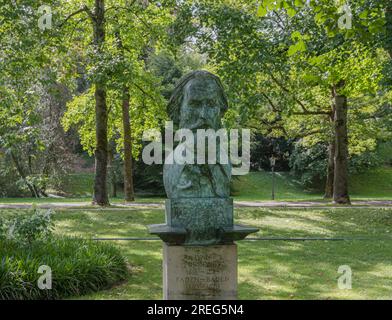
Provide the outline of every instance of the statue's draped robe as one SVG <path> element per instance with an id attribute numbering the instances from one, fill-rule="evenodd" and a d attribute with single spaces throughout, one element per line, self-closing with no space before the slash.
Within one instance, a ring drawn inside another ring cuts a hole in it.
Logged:
<path id="1" fill-rule="evenodd" d="M 165 189 L 169 198 L 223 198 L 228 198 L 230 194 L 231 167 L 230 163 L 224 165 L 218 162 L 215 164 L 164 164 L 164 183 Z M 220 150 L 219 145 L 216 150 Z M 217 159 L 221 159 L 220 158 L 217 154 Z"/>

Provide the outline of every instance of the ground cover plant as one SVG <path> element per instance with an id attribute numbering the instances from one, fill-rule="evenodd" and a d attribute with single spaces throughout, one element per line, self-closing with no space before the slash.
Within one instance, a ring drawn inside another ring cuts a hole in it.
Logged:
<path id="1" fill-rule="evenodd" d="M 107 288 L 119 283 L 128 277 L 128 269 L 126 261 L 117 248 L 108 243 L 99 243 L 75 237 L 60 236 L 52 233 L 53 225 L 50 211 L 41 211 L 36 209 L 20 214 L 10 214 L 1 220 L 0 263 L 0 299 L 59 299 L 73 296 L 77 296 Z M 50 280 L 46 280 L 45 284 L 49 286 L 44 289 L 39 287 L 38 282 L 43 273 L 39 271 L 41 266 L 50 268 Z"/>

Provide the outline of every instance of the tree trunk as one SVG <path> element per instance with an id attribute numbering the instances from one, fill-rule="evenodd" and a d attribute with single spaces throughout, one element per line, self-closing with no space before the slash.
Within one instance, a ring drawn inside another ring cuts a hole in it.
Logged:
<path id="1" fill-rule="evenodd" d="M 107 162 L 108 152 L 107 129 L 108 116 L 107 111 L 105 82 L 100 80 L 95 82 L 95 110 L 96 132 L 95 166 L 94 196 L 93 203 L 103 206 L 109 205 L 109 201 L 107 191 Z M 93 21 L 94 27 L 94 46 L 99 57 L 103 52 L 103 46 L 105 41 L 104 0 L 95 0 L 95 12 Z"/>
<path id="2" fill-rule="evenodd" d="M 328 150 L 328 157 L 327 174 L 327 178 L 326 182 L 325 189 L 324 199 L 332 199 L 333 195 L 334 179 L 334 167 L 335 147 L 335 142 L 333 138 L 330 142 Z"/>
<path id="3" fill-rule="evenodd" d="M 334 173 L 334 161 L 336 145 L 335 144 L 335 138 L 333 132 L 332 134 L 328 149 L 328 156 L 327 173 L 327 177 L 325 186 L 325 190 L 324 199 L 332 199 L 333 195 Z M 330 119 L 331 127 L 333 126 L 334 122 L 334 113 L 335 111 L 333 105 L 332 107 Z"/>
<path id="4" fill-rule="evenodd" d="M 129 112 L 130 110 L 130 98 L 129 87 L 124 84 L 122 90 L 122 114 L 123 130 L 124 138 L 123 136 L 124 158 L 124 199 L 126 202 L 130 202 L 134 201 L 133 170 L 132 147 L 131 125 Z M 123 59 L 124 57 L 124 50 L 122 40 L 120 35 L 118 31 L 115 34 L 118 48 L 121 53 Z"/>
<path id="5" fill-rule="evenodd" d="M 132 166 L 133 162 L 132 157 L 132 145 L 131 128 L 129 110 L 129 101 L 130 103 L 129 89 L 126 85 L 123 88 L 122 119 L 123 119 L 124 143 L 124 198 L 126 202 L 134 201 L 134 194 L 133 177 Z"/>
<path id="6" fill-rule="evenodd" d="M 115 198 L 117 197 L 117 182 L 116 169 L 114 161 L 115 147 L 113 144 L 110 148 L 110 151 L 108 157 L 108 170 L 110 178 L 109 180 L 110 180 L 112 188 L 112 197 Z"/>
<path id="7" fill-rule="evenodd" d="M 117 182 L 116 175 L 113 175 L 112 178 L 112 196 L 113 198 L 117 198 Z"/>
<path id="8" fill-rule="evenodd" d="M 335 150 L 334 165 L 335 163 L 334 172 L 334 179 L 333 202 L 340 204 L 350 204 L 350 200 L 348 192 L 348 145 L 347 122 L 347 97 L 338 93 L 337 90 L 345 85 L 342 81 L 338 86 L 334 87 L 333 94 L 335 113 L 334 119 L 335 139 Z"/>
<path id="9" fill-rule="evenodd" d="M 39 198 L 39 193 L 35 185 L 31 184 L 27 181 L 27 177 L 23 168 L 19 161 L 19 160 L 14 151 L 11 151 L 11 157 L 17 170 L 19 175 L 23 181 L 24 181 L 30 192 L 32 196 L 32 197 Z"/>

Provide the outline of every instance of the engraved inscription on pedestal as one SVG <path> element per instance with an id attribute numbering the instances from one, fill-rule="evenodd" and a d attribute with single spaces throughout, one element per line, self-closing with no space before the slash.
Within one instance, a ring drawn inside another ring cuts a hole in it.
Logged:
<path id="1" fill-rule="evenodd" d="M 237 299 L 237 248 L 235 244 L 230 245 L 202 246 L 169 246 L 164 243 L 164 259 L 163 263 L 164 277 L 164 299 L 174 300 L 185 299 L 183 300 L 192 299 L 198 300 L 209 299 Z"/>

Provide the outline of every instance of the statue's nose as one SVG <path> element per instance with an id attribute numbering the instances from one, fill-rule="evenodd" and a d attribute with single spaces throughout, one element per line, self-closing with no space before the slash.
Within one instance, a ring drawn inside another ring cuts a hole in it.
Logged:
<path id="1" fill-rule="evenodd" d="M 208 108 L 206 104 L 204 103 L 202 107 L 201 115 L 203 119 L 207 119 L 208 115 Z"/>

